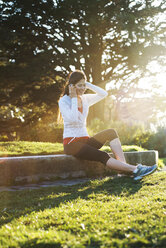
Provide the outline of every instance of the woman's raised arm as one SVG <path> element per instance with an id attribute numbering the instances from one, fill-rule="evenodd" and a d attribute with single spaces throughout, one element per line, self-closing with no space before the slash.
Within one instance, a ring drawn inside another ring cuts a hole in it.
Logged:
<path id="1" fill-rule="evenodd" d="M 88 102 L 89 106 L 90 106 L 98 102 L 103 99 L 108 95 L 107 91 L 103 89 L 98 86 L 92 84 L 88 82 L 86 82 L 86 86 L 88 90 L 89 89 L 95 92 L 97 94 L 86 94 L 85 96 Z"/>

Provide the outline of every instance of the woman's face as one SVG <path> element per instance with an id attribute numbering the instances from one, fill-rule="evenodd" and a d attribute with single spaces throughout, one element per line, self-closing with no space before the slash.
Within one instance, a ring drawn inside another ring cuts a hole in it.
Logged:
<path id="1" fill-rule="evenodd" d="M 85 79 L 81 79 L 76 85 L 75 83 L 76 91 L 77 95 L 83 95 L 86 89 L 86 83 Z"/>

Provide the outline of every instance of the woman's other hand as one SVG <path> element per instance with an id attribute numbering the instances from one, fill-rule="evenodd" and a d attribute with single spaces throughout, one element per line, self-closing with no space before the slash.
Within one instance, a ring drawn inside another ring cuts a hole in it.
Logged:
<path id="1" fill-rule="evenodd" d="M 70 84 L 69 87 L 69 95 L 71 98 L 76 97 L 77 97 L 76 88 L 74 85 Z"/>

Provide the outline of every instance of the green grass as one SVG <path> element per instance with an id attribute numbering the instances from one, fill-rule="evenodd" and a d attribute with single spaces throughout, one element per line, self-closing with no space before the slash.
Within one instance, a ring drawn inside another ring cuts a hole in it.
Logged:
<path id="1" fill-rule="evenodd" d="M 135 151 L 144 151 L 147 150 L 143 148 L 135 145 L 123 145 L 122 148 L 124 152 Z M 111 152 L 110 147 L 108 146 L 103 146 L 101 149 L 102 151 Z"/>
<path id="2" fill-rule="evenodd" d="M 19 141 L 11 141 L 9 142 L 0 142 L 0 157 L 7 156 L 16 156 L 35 155 L 54 154 L 64 153 L 63 152 L 63 144 L 61 143 L 57 143 L 41 142 L 37 142 Z"/>
<path id="3" fill-rule="evenodd" d="M 57 187 L 45 188 L 37 190 L 27 190 L 16 192 L 0 192 L 0 247 L 6 248 L 7 247 L 35 247 L 47 247 L 80 248 L 84 247 L 89 248 L 107 247 L 130 248 L 144 247 L 153 248 L 151 247 L 161 248 L 165 248 L 166 238 L 165 226 L 166 220 L 166 172 L 159 172 L 145 178 L 140 182 L 133 182 L 132 178 L 125 177 L 115 178 L 107 178 L 100 180 L 96 180 L 83 184 L 67 187 Z"/>
<path id="4" fill-rule="evenodd" d="M 53 154 L 56 154 L 63 153 L 63 144 L 61 143 L 56 143 L 42 142 L 38 142 L 18 141 L 11 141 L 9 142 L 0 142 L 0 157 L 7 156 L 14 156 L 33 155 Z M 123 150 L 126 151 L 143 151 L 146 150 L 138 146 L 133 146 L 135 145 L 131 146 L 123 146 Z M 109 146 L 104 146 L 100 149 L 110 153 L 110 150 L 111 151 Z"/>
<path id="5" fill-rule="evenodd" d="M 159 161 L 159 167 L 162 168 L 162 167 L 166 166 L 166 158 L 160 158 Z"/>

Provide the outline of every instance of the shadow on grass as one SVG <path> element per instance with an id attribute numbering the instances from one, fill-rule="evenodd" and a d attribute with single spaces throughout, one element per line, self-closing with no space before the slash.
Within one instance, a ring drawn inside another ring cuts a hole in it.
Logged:
<path id="1" fill-rule="evenodd" d="M 61 242 L 51 241 L 47 241 L 47 243 L 45 242 L 39 242 L 37 238 L 33 239 L 32 239 L 28 241 L 25 244 L 23 241 L 23 244 L 20 244 L 20 247 L 28 248 L 32 247 L 30 248 L 62 248 L 62 246 Z"/>
<path id="2" fill-rule="evenodd" d="M 51 241 L 47 241 L 47 243 L 45 242 L 39 242 L 38 239 L 32 239 L 27 242 L 20 245 L 20 247 L 27 248 L 31 247 L 32 248 L 56 248 L 69 247 L 67 246 L 62 246 L 62 243 L 61 242 Z M 91 241 L 90 244 L 85 244 L 85 246 L 81 246 L 79 247 L 94 248 L 98 248 L 102 246 L 100 245 L 102 245 L 100 241 L 95 241 L 94 243 L 92 239 L 92 243 Z"/>
<path id="3" fill-rule="evenodd" d="M 120 196 L 124 195 L 127 196 L 134 194 L 139 191 L 142 186 L 142 182 L 134 182 L 132 178 L 128 177 L 116 177 L 114 178 L 108 178 L 105 180 L 98 180 L 96 184 L 96 181 L 92 181 L 85 183 L 72 186 L 64 187 L 61 186 L 57 187 L 42 188 L 34 190 L 27 189 L 22 191 L 14 192 L 2 192 L 0 195 L 0 203 L 1 201 L 0 207 L 2 210 L 1 212 L 3 217 L 0 221 L 0 226 L 7 223 L 11 222 L 13 218 L 18 218 L 23 215 L 29 214 L 33 211 L 42 211 L 45 209 L 57 207 L 62 203 L 66 203 L 78 199 L 76 198 L 87 200 L 91 199 L 90 194 L 99 194 L 104 193 L 105 195 Z"/>

